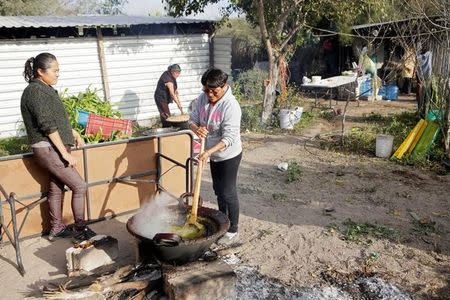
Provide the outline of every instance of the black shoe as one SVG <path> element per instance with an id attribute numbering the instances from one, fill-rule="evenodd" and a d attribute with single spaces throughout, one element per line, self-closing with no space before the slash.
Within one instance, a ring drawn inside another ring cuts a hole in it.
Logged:
<path id="1" fill-rule="evenodd" d="M 80 229 L 76 229 L 75 233 L 73 237 L 73 240 L 77 242 L 80 242 L 88 240 L 97 235 L 94 231 L 91 230 L 88 226 L 84 226 L 84 227 Z"/>
<path id="2" fill-rule="evenodd" d="M 49 241 L 53 241 L 57 239 L 64 238 L 74 237 L 73 236 L 74 233 L 70 228 L 66 227 L 57 233 L 50 232 L 49 236 L 48 234 L 48 239 Z"/>

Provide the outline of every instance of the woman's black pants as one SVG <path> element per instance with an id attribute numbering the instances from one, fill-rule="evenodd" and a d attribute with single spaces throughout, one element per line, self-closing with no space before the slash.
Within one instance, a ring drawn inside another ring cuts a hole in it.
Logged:
<path id="1" fill-rule="evenodd" d="M 214 191 L 217 197 L 218 207 L 220 211 L 227 215 L 230 221 L 230 225 L 229 232 L 238 232 L 239 212 L 239 202 L 237 192 L 237 178 L 238 170 L 242 157 L 242 153 L 233 158 L 227 160 L 216 162 L 211 161 L 210 166 L 212 177 Z"/>

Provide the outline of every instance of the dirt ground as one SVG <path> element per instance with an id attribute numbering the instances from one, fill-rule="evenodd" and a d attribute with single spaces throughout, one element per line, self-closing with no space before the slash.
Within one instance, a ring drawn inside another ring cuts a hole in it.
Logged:
<path id="1" fill-rule="evenodd" d="M 321 150 L 313 137 L 318 133 L 339 129 L 339 121 L 335 124 L 323 121 L 306 130 L 300 135 L 293 135 L 288 132 L 278 135 L 247 133 L 243 134 L 244 152 L 238 180 L 241 210 L 240 229 L 240 243 L 231 248 L 219 250 L 220 255 L 232 256 L 236 259 L 234 267 L 245 266 L 254 267 L 262 275 L 289 287 L 311 287 L 335 285 L 342 287 L 354 277 L 375 275 L 396 286 L 416 299 L 450 299 L 450 267 L 450 197 L 447 190 L 450 185 L 450 175 L 444 176 L 374 157 L 350 155 Z M 15 256 L 11 245 L 4 245 L 0 251 L 0 291 L 2 299 L 19 299 L 39 297 L 39 288 L 48 281 L 64 277 L 65 269 L 64 250 L 70 246 L 68 241 L 49 242 L 42 238 L 34 238 L 22 242 L 22 252 L 27 274 L 22 278 L 15 268 Z M 125 215 L 111 220 L 97 223 L 92 226 L 96 232 L 110 234 L 119 239 L 120 251 L 119 264 L 134 263 L 134 251 L 132 239 L 126 231 L 125 223 L 129 216 Z M 358 117 L 373 112 L 384 114 L 415 109 L 411 98 L 397 101 L 388 101 L 350 103 L 347 127 L 358 121 Z M 301 180 L 286 183 L 286 174 L 277 170 L 277 164 L 284 162 L 297 161 L 301 171 Z M 202 187 L 202 196 L 210 207 L 215 207 L 210 176 L 206 170 Z M 380 236 L 372 236 L 366 232 L 358 239 L 354 230 L 378 227 Z M 346 225 L 354 224 L 352 232 L 345 232 Z M 344 103 L 340 102 L 336 105 L 342 108 Z M 355 241 L 343 240 L 355 237 Z"/>

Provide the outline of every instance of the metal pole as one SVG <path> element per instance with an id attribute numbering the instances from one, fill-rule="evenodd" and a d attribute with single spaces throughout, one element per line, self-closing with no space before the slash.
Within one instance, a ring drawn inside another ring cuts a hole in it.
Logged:
<path id="1" fill-rule="evenodd" d="M 11 209 L 11 218 L 13 229 L 13 234 L 14 240 L 13 245 L 16 251 L 16 258 L 20 274 L 23 276 L 25 275 L 25 270 L 23 265 L 22 262 L 20 250 L 19 235 L 18 237 L 17 223 L 15 205 L 15 193 L 11 193 L 8 199 L 7 200 L 10 205 Z"/>
<path id="2" fill-rule="evenodd" d="M 84 175 L 84 179 L 88 187 L 86 191 L 86 201 L 87 219 L 90 220 L 91 220 L 91 211 L 90 192 L 89 186 L 88 167 L 88 162 L 87 149 L 85 148 L 83 148 L 83 159 Z"/>

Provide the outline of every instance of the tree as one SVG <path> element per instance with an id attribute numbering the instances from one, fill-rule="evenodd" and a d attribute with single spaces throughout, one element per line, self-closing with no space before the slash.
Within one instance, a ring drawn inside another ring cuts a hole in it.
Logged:
<path id="1" fill-rule="evenodd" d="M 232 69 L 238 69 L 245 70 L 253 68 L 254 64 L 258 60 L 264 59 L 264 48 L 262 45 L 260 35 L 259 28 L 251 25 L 244 19 L 230 19 L 225 23 L 219 27 L 215 34 L 216 37 L 224 36 L 225 37 L 232 37 Z"/>
<path id="2" fill-rule="evenodd" d="M 87 14 L 110 15 L 119 15 L 123 14 L 123 9 L 124 5 L 129 1 L 127 0 L 67 0 L 63 1 L 69 6 L 78 14 Z"/>
<path id="3" fill-rule="evenodd" d="M 0 15 L 5 16 L 33 15 L 66 15 L 71 11 L 62 5 L 62 3 L 58 0 L 0 0 Z"/>
<path id="4" fill-rule="evenodd" d="M 230 0 L 231 4 L 222 12 L 226 18 L 232 11 L 242 12 L 251 23 L 259 26 L 262 40 L 268 57 L 269 65 L 269 77 L 266 81 L 266 85 L 261 122 L 264 127 L 269 123 L 275 103 L 277 84 L 283 86 L 285 82 L 278 79 L 283 72 L 288 60 L 298 46 L 302 44 L 306 35 L 319 21 L 325 19 L 343 23 L 350 23 L 358 18 L 371 14 L 370 5 L 377 7 L 378 0 L 352 0 L 346 1 L 324 0 Z M 167 10 L 169 15 L 176 16 L 189 15 L 193 13 L 203 12 L 204 8 L 207 4 L 219 3 L 219 0 L 193 0 L 189 1 L 167 0 Z"/>
<path id="5" fill-rule="evenodd" d="M 423 45 L 430 40 L 435 39 L 441 45 L 442 49 L 447 49 L 447 58 L 440 61 L 440 72 L 433 71 L 433 75 L 438 75 L 431 97 L 425 97 L 424 106 L 430 108 L 438 102 L 437 108 L 445 113 L 441 127 L 444 138 L 444 146 L 448 157 L 450 157 L 450 69 L 448 57 L 448 49 L 450 49 L 450 0 L 429 0 L 425 1 L 409 0 L 403 0 L 404 5 L 410 13 L 412 17 L 416 18 L 422 22 L 422 28 L 425 28 L 426 35 L 421 35 L 416 37 L 417 43 L 415 44 Z"/>
<path id="6" fill-rule="evenodd" d="M 88 14 L 115 15 L 123 14 L 123 7 L 129 0 L 0 0 L 0 15 L 7 16 L 17 16 L 21 15 L 28 16 L 51 15 L 65 15 Z"/>

